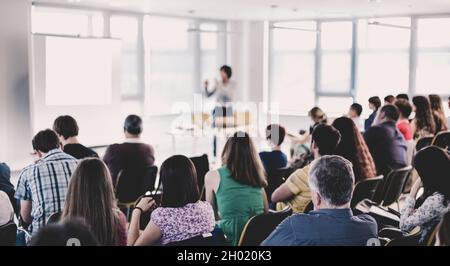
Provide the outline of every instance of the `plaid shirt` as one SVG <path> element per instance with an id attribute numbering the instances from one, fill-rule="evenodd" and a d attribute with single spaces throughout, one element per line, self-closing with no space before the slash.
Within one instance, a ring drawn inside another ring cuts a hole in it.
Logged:
<path id="1" fill-rule="evenodd" d="M 15 197 L 20 200 L 32 201 L 32 206 L 31 215 L 33 219 L 29 229 L 32 234 L 36 232 L 45 225 L 46 221 L 52 214 L 63 210 L 70 177 L 77 164 L 77 160 L 73 157 L 65 153 L 58 149 L 50 150 L 40 161 L 25 168 L 20 174 Z"/>

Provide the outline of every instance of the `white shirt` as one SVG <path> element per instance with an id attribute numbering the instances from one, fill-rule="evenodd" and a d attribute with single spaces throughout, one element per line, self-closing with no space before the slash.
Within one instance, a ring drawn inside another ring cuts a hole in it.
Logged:
<path id="1" fill-rule="evenodd" d="M 10 221 L 13 216 L 14 212 L 12 205 L 8 196 L 5 192 L 1 191 L 0 192 L 0 225 L 4 225 Z"/>
<path id="2" fill-rule="evenodd" d="M 209 97 L 214 94 L 216 94 L 216 101 L 219 103 L 223 104 L 236 101 L 235 100 L 236 82 L 233 80 L 228 80 L 227 84 L 222 82 L 224 81 L 217 81 L 216 79 L 215 83 L 216 81 L 214 88 L 212 92 L 208 92 L 207 95 Z"/>
<path id="3" fill-rule="evenodd" d="M 357 127 L 359 131 L 360 132 L 364 132 L 365 130 L 364 119 L 360 118 L 362 117 L 358 117 L 356 118 L 352 118 L 352 119 Z"/>

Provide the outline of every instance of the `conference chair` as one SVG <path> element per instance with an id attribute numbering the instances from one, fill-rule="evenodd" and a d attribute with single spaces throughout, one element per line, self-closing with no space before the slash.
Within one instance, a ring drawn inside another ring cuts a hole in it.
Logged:
<path id="1" fill-rule="evenodd" d="M 279 212 L 270 212 L 266 214 L 262 214 L 254 216 L 247 222 L 241 234 L 238 246 L 259 246 L 275 229 L 285 218 L 289 217 L 292 213 L 291 207 L 287 207 Z"/>
<path id="2" fill-rule="evenodd" d="M 152 166 L 141 169 L 125 169 L 119 172 L 115 188 L 115 191 L 118 202 L 118 207 L 121 209 L 126 209 L 126 214 L 128 220 L 130 217 L 131 210 L 135 205 L 138 199 L 147 192 L 155 191 L 155 184 L 158 170 L 157 166 Z"/>
<path id="3" fill-rule="evenodd" d="M 434 137 L 423 137 L 419 139 L 416 144 L 416 151 L 420 151 L 422 149 L 431 145 L 433 145 L 432 144 Z"/>
<path id="4" fill-rule="evenodd" d="M 268 184 L 266 188 L 265 187 L 267 197 L 270 203 L 271 201 L 271 196 L 276 189 L 285 182 L 285 179 L 289 176 L 292 171 L 293 170 L 289 167 L 286 167 L 282 168 L 270 169 L 267 173 L 267 178 Z"/>
<path id="5" fill-rule="evenodd" d="M 310 211 L 314 210 L 314 205 L 312 199 L 306 206 L 303 212 L 305 213 L 309 213 Z"/>
<path id="6" fill-rule="evenodd" d="M 403 235 L 396 237 L 392 239 L 386 243 L 386 246 L 417 246 L 420 244 L 420 240 L 422 232 L 422 230 L 418 225 L 405 235 L 401 234 Z M 379 234 L 384 234 L 381 230 Z M 384 229 L 387 230 L 395 230 L 393 229 Z"/>
<path id="7" fill-rule="evenodd" d="M 0 246 L 15 246 L 16 242 L 17 226 L 13 221 L 11 221 L 6 224 L 1 226 L 0 227 Z"/>
<path id="8" fill-rule="evenodd" d="M 46 224 L 58 223 L 61 219 L 62 214 L 61 212 L 57 212 L 50 215 L 50 217 L 48 219 Z"/>
<path id="9" fill-rule="evenodd" d="M 433 140 L 432 143 L 434 145 L 447 150 L 450 151 L 450 131 L 442 131 L 437 134 Z"/>
<path id="10" fill-rule="evenodd" d="M 377 188 L 382 181 L 383 179 L 383 175 L 381 175 L 376 177 L 360 181 L 355 185 L 351 202 L 351 208 L 353 208 L 361 201 L 365 199 L 372 199 L 374 195 Z"/>
<path id="11" fill-rule="evenodd" d="M 209 170 L 209 161 L 208 156 L 207 154 L 203 154 L 202 156 L 195 157 L 191 157 L 190 159 L 193 163 L 195 167 L 197 175 L 197 181 L 199 189 L 201 193 L 201 200 L 205 200 L 204 186 L 205 176 L 206 174 Z"/>

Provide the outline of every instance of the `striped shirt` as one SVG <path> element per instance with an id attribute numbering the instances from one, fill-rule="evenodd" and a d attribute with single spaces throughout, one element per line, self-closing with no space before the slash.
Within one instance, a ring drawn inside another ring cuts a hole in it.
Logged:
<path id="1" fill-rule="evenodd" d="M 77 164 L 77 160 L 73 157 L 65 153 L 58 149 L 55 149 L 50 151 L 40 160 L 34 164 L 27 167 L 20 174 L 15 197 L 20 200 L 32 201 L 32 206 L 31 215 L 33 220 L 29 230 L 32 234 L 36 232 L 45 225 L 46 221 L 52 214 L 63 210 L 70 177 Z"/>

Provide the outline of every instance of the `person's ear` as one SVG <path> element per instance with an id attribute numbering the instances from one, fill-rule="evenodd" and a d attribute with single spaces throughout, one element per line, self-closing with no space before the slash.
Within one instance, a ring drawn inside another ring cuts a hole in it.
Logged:
<path id="1" fill-rule="evenodd" d="M 311 199 L 313 203 L 314 207 L 314 209 L 318 209 L 316 208 L 321 205 L 322 201 L 320 195 L 315 191 L 311 191 Z"/>

